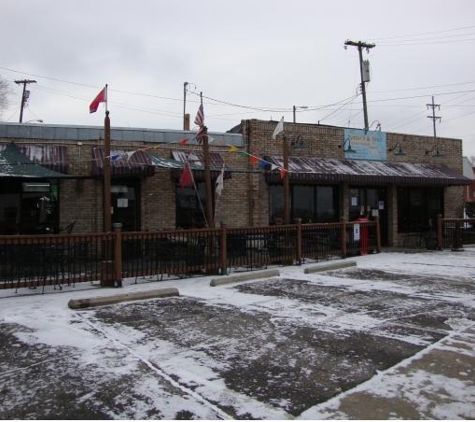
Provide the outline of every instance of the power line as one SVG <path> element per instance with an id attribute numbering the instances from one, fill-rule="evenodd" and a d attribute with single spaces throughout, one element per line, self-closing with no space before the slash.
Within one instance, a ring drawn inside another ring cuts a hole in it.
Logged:
<path id="1" fill-rule="evenodd" d="M 457 28 L 454 28 L 446 30 L 431 31 L 429 32 L 420 33 L 405 35 L 397 35 L 393 36 L 376 38 L 372 39 L 372 41 L 378 41 L 378 43 L 382 40 L 392 39 L 397 38 L 405 38 L 410 37 L 436 34 L 459 31 L 467 29 L 471 29 L 475 28 L 475 24 L 470 26 L 461 27 Z"/>

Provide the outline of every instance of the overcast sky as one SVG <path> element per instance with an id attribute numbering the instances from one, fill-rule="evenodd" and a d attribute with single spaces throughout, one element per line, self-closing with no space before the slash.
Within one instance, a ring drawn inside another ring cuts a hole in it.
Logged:
<path id="1" fill-rule="evenodd" d="M 45 123 L 81 125 L 103 125 L 103 106 L 94 114 L 89 114 L 88 105 L 107 82 L 109 86 L 109 106 L 112 126 L 182 129 L 184 82 L 189 82 L 186 111 L 194 118 L 198 106 L 199 92 L 203 92 L 206 123 L 210 131 L 226 131 L 245 119 L 254 118 L 292 121 L 292 106 L 307 106 L 297 109 L 297 121 L 360 128 L 364 126 L 361 95 L 357 96 L 360 80 L 357 48 L 343 49 L 345 40 L 363 41 L 377 45 L 364 58 L 370 60 L 371 80 L 367 86 L 369 122 L 380 122 L 382 131 L 433 135 L 433 126 L 426 105 L 433 100 L 442 107 L 435 113 L 443 119 L 437 123 L 437 135 L 464 139 L 464 155 L 475 156 L 475 17 L 475 0 L 400 0 L 396 1 L 346 0 L 319 1 L 301 0 L 67 0 L 0 0 L 2 52 L 0 56 L 0 76 L 11 84 L 9 107 L 2 114 L 2 121 L 18 122 L 22 88 L 14 80 L 33 79 L 38 83 L 29 85 L 31 96 L 22 121 L 42 119 Z"/>

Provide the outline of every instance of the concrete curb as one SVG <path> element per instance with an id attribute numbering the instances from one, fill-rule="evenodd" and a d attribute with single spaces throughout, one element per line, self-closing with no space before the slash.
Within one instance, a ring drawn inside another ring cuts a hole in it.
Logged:
<path id="1" fill-rule="evenodd" d="M 304 269 L 304 273 L 307 274 L 326 271 L 346 268 L 355 266 L 358 264 L 354 261 L 338 261 L 336 262 L 328 263 L 310 267 L 308 267 Z"/>
<path id="2" fill-rule="evenodd" d="M 179 291 L 175 288 L 164 288 L 162 289 L 158 289 L 145 292 L 141 292 L 121 294 L 107 297 L 101 297 L 85 299 L 71 299 L 68 303 L 68 307 L 72 309 L 83 309 L 97 306 L 101 306 L 119 303 L 129 301 L 148 299 L 168 297 L 175 296 L 179 296 Z"/>
<path id="3" fill-rule="evenodd" d="M 272 277 L 279 276 L 280 274 L 279 270 L 275 269 L 271 269 L 267 270 L 257 271 L 243 274 L 224 276 L 220 278 L 212 279 L 209 285 L 213 287 L 217 286 L 236 282 L 245 281 L 262 278 Z"/>

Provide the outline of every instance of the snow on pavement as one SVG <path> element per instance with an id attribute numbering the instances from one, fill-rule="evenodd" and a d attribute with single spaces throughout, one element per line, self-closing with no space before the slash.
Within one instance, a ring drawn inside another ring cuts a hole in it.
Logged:
<path id="1" fill-rule="evenodd" d="M 126 303 L 85 311 L 71 311 L 67 306 L 68 300 L 116 294 L 116 289 L 90 289 L 90 285 L 64 289 L 62 293 L 31 294 L 29 290 L 0 292 L 0 415 L 4 418 L 35 418 L 222 419 L 241 418 L 284 419 L 299 417 L 303 419 L 365 417 L 369 407 L 359 411 L 355 404 L 364 398 L 385 417 L 424 415 L 435 418 L 475 417 L 475 377 L 469 364 L 474 358 L 475 334 L 471 331 L 475 318 L 475 250 L 467 249 L 463 252 L 387 253 L 355 257 L 357 268 L 323 273 L 303 274 L 304 266 L 280 267 L 280 277 L 217 287 L 209 287 L 210 276 L 150 283 L 127 280 L 121 292 L 143 291 L 164 287 L 178 287 L 181 297 Z M 455 375 L 444 369 L 444 356 L 454 354 Z M 443 398 L 439 406 L 432 403 L 437 394 Z M 435 360 L 421 365 L 428 356 Z M 399 412 L 393 405 L 400 400 Z"/>

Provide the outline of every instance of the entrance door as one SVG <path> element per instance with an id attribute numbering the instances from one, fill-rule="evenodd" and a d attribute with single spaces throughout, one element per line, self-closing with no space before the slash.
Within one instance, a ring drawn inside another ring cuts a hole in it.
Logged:
<path id="1" fill-rule="evenodd" d="M 111 187 L 111 204 L 113 208 L 112 223 L 122 223 L 122 230 L 127 231 L 140 231 L 140 180 L 126 179 L 117 180 L 113 179 Z"/>
<path id="2" fill-rule="evenodd" d="M 387 200 L 386 187 L 350 187 L 349 200 L 349 220 L 353 221 L 361 217 L 366 217 L 371 221 L 375 219 L 375 217 L 379 217 L 381 234 L 381 242 L 384 247 L 388 244 L 388 221 Z"/>

